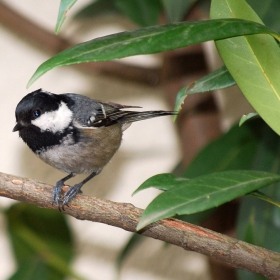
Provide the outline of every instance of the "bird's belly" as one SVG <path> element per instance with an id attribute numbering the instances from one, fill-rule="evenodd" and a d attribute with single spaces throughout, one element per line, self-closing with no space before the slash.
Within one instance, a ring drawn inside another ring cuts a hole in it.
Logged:
<path id="1" fill-rule="evenodd" d="M 84 129 L 81 134 L 82 141 L 76 143 L 72 143 L 68 141 L 64 144 L 53 146 L 41 152 L 38 155 L 43 161 L 60 170 L 67 173 L 75 173 L 79 174 L 84 173 L 91 173 L 100 170 L 107 164 L 118 149 L 120 145 L 122 136 L 121 127 L 118 125 L 114 125 L 109 128 L 89 129 Z M 94 137 L 91 137 L 93 133 Z"/>

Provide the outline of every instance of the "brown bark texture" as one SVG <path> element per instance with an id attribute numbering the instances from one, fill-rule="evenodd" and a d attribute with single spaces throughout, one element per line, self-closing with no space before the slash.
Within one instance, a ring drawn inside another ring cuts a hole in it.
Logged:
<path id="1" fill-rule="evenodd" d="M 158 239 L 183 248 L 184 249 L 198 252 L 237 268 L 248 270 L 263 275 L 270 279 L 280 279 L 280 254 L 227 236 L 210 230 L 174 219 L 165 219 L 149 225 L 137 233 L 141 235 Z M 94 222 L 98 222 L 121 228 L 127 231 L 136 232 L 136 227 L 143 211 L 129 203 L 118 203 L 87 196 L 85 195 L 79 195 L 70 203 L 69 207 L 65 207 L 64 213 L 81 220 L 88 220 Z M 51 209 L 58 209 L 52 202 L 52 195 L 53 187 L 44 183 L 11 175 L 0 173 L 0 195 L 9 198 L 41 207 Z"/>

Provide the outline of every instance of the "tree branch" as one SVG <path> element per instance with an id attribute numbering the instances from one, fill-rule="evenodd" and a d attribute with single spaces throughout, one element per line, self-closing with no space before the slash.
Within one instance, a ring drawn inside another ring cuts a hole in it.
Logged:
<path id="1" fill-rule="evenodd" d="M 138 233 L 142 235 L 158 239 L 183 248 L 189 250 L 198 252 L 235 267 L 261 274 L 270 279 L 280 279 L 280 254 L 270 251 L 266 249 L 243 242 L 201 227 L 190 224 L 174 219 L 164 219 L 164 220 L 154 223 L 146 227 Z M 87 220 L 106 224 L 121 228 L 128 231 L 136 232 L 136 227 L 143 211 L 142 209 L 137 208 L 131 204 L 125 203 L 118 203 L 106 200 L 103 200 L 83 195 L 78 195 L 68 207 L 66 207 L 64 213 L 81 220 Z M 58 210 L 56 206 L 51 203 L 53 186 L 48 185 L 31 179 L 27 179 L 6 174 L 0 172 L 0 195 L 6 197 L 45 208 Z"/>

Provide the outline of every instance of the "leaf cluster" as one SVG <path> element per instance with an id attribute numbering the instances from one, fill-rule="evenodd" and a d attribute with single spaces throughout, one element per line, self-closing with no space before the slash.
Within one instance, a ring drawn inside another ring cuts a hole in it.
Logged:
<path id="1" fill-rule="evenodd" d="M 99 15 L 105 11 L 127 15 L 143 28 L 118 33 L 81 43 L 63 51 L 52 57 L 40 65 L 28 83 L 28 87 L 45 73 L 56 67 L 89 62 L 106 61 L 134 55 L 159 53 L 213 40 L 224 63 L 220 69 L 183 88 L 178 92 L 175 108 L 179 112 L 188 95 L 224 88 L 237 84 L 256 112 L 242 118 L 241 127 L 235 126 L 223 136 L 205 148 L 195 159 L 182 176 L 170 174 L 160 174 L 146 180 L 135 192 L 153 187 L 164 191 L 153 200 L 144 212 L 138 227 L 139 230 L 153 222 L 176 215 L 187 220 L 198 222 L 209 214 L 215 207 L 247 194 L 252 195 L 243 199 L 239 220 L 238 233 L 240 238 L 276 250 L 280 250 L 276 230 L 279 220 L 279 210 L 275 206 L 279 206 L 279 165 L 280 104 L 280 52 L 278 43 L 280 36 L 274 29 L 279 30 L 279 22 L 271 21 L 275 14 L 275 9 L 267 9 L 271 13 L 261 14 L 266 26 L 252 8 L 243 0 L 211 0 L 210 20 L 191 22 L 179 22 L 196 1 L 127 1 L 100 0 L 92 3 L 75 16 L 78 18 Z M 77 2 L 62 0 L 55 32 L 59 32 L 68 10 Z M 263 6 L 269 4 L 251 0 L 249 2 L 256 11 L 264 11 Z M 156 25 L 163 10 L 172 23 Z M 276 0 L 268 1 L 273 8 L 279 4 Z M 260 117 L 247 123 L 247 120 L 256 115 Z M 261 215 L 263 208 L 265 212 L 265 218 Z M 21 259 L 19 251 L 16 256 Z M 44 246 L 38 239 L 38 244 Z"/>

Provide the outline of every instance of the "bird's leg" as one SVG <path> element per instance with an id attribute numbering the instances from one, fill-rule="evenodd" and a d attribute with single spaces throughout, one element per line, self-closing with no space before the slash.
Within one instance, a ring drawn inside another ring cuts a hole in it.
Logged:
<path id="1" fill-rule="evenodd" d="M 67 180 L 75 176 L 77 174 L 71 173 L 70 174 L 63 178 L 57 182 L 55 187 L 53 191 L 53 202 L 58 206 L 60 206 L 60 195 L 62 188 Z"/>
<path id="2" fill-rule="evenodd" d="M 102 169 L 100 169 L 98 170 L 93 172 L 81 182 L 77 184 L 76 184 L 68 189 L 64 195 L 62 204 L 62 208 L 70 202 L 76 195 L 77 194 L 82 191 L 81 190 L 82 186 L 91 179 L 100 173 Z"/>

